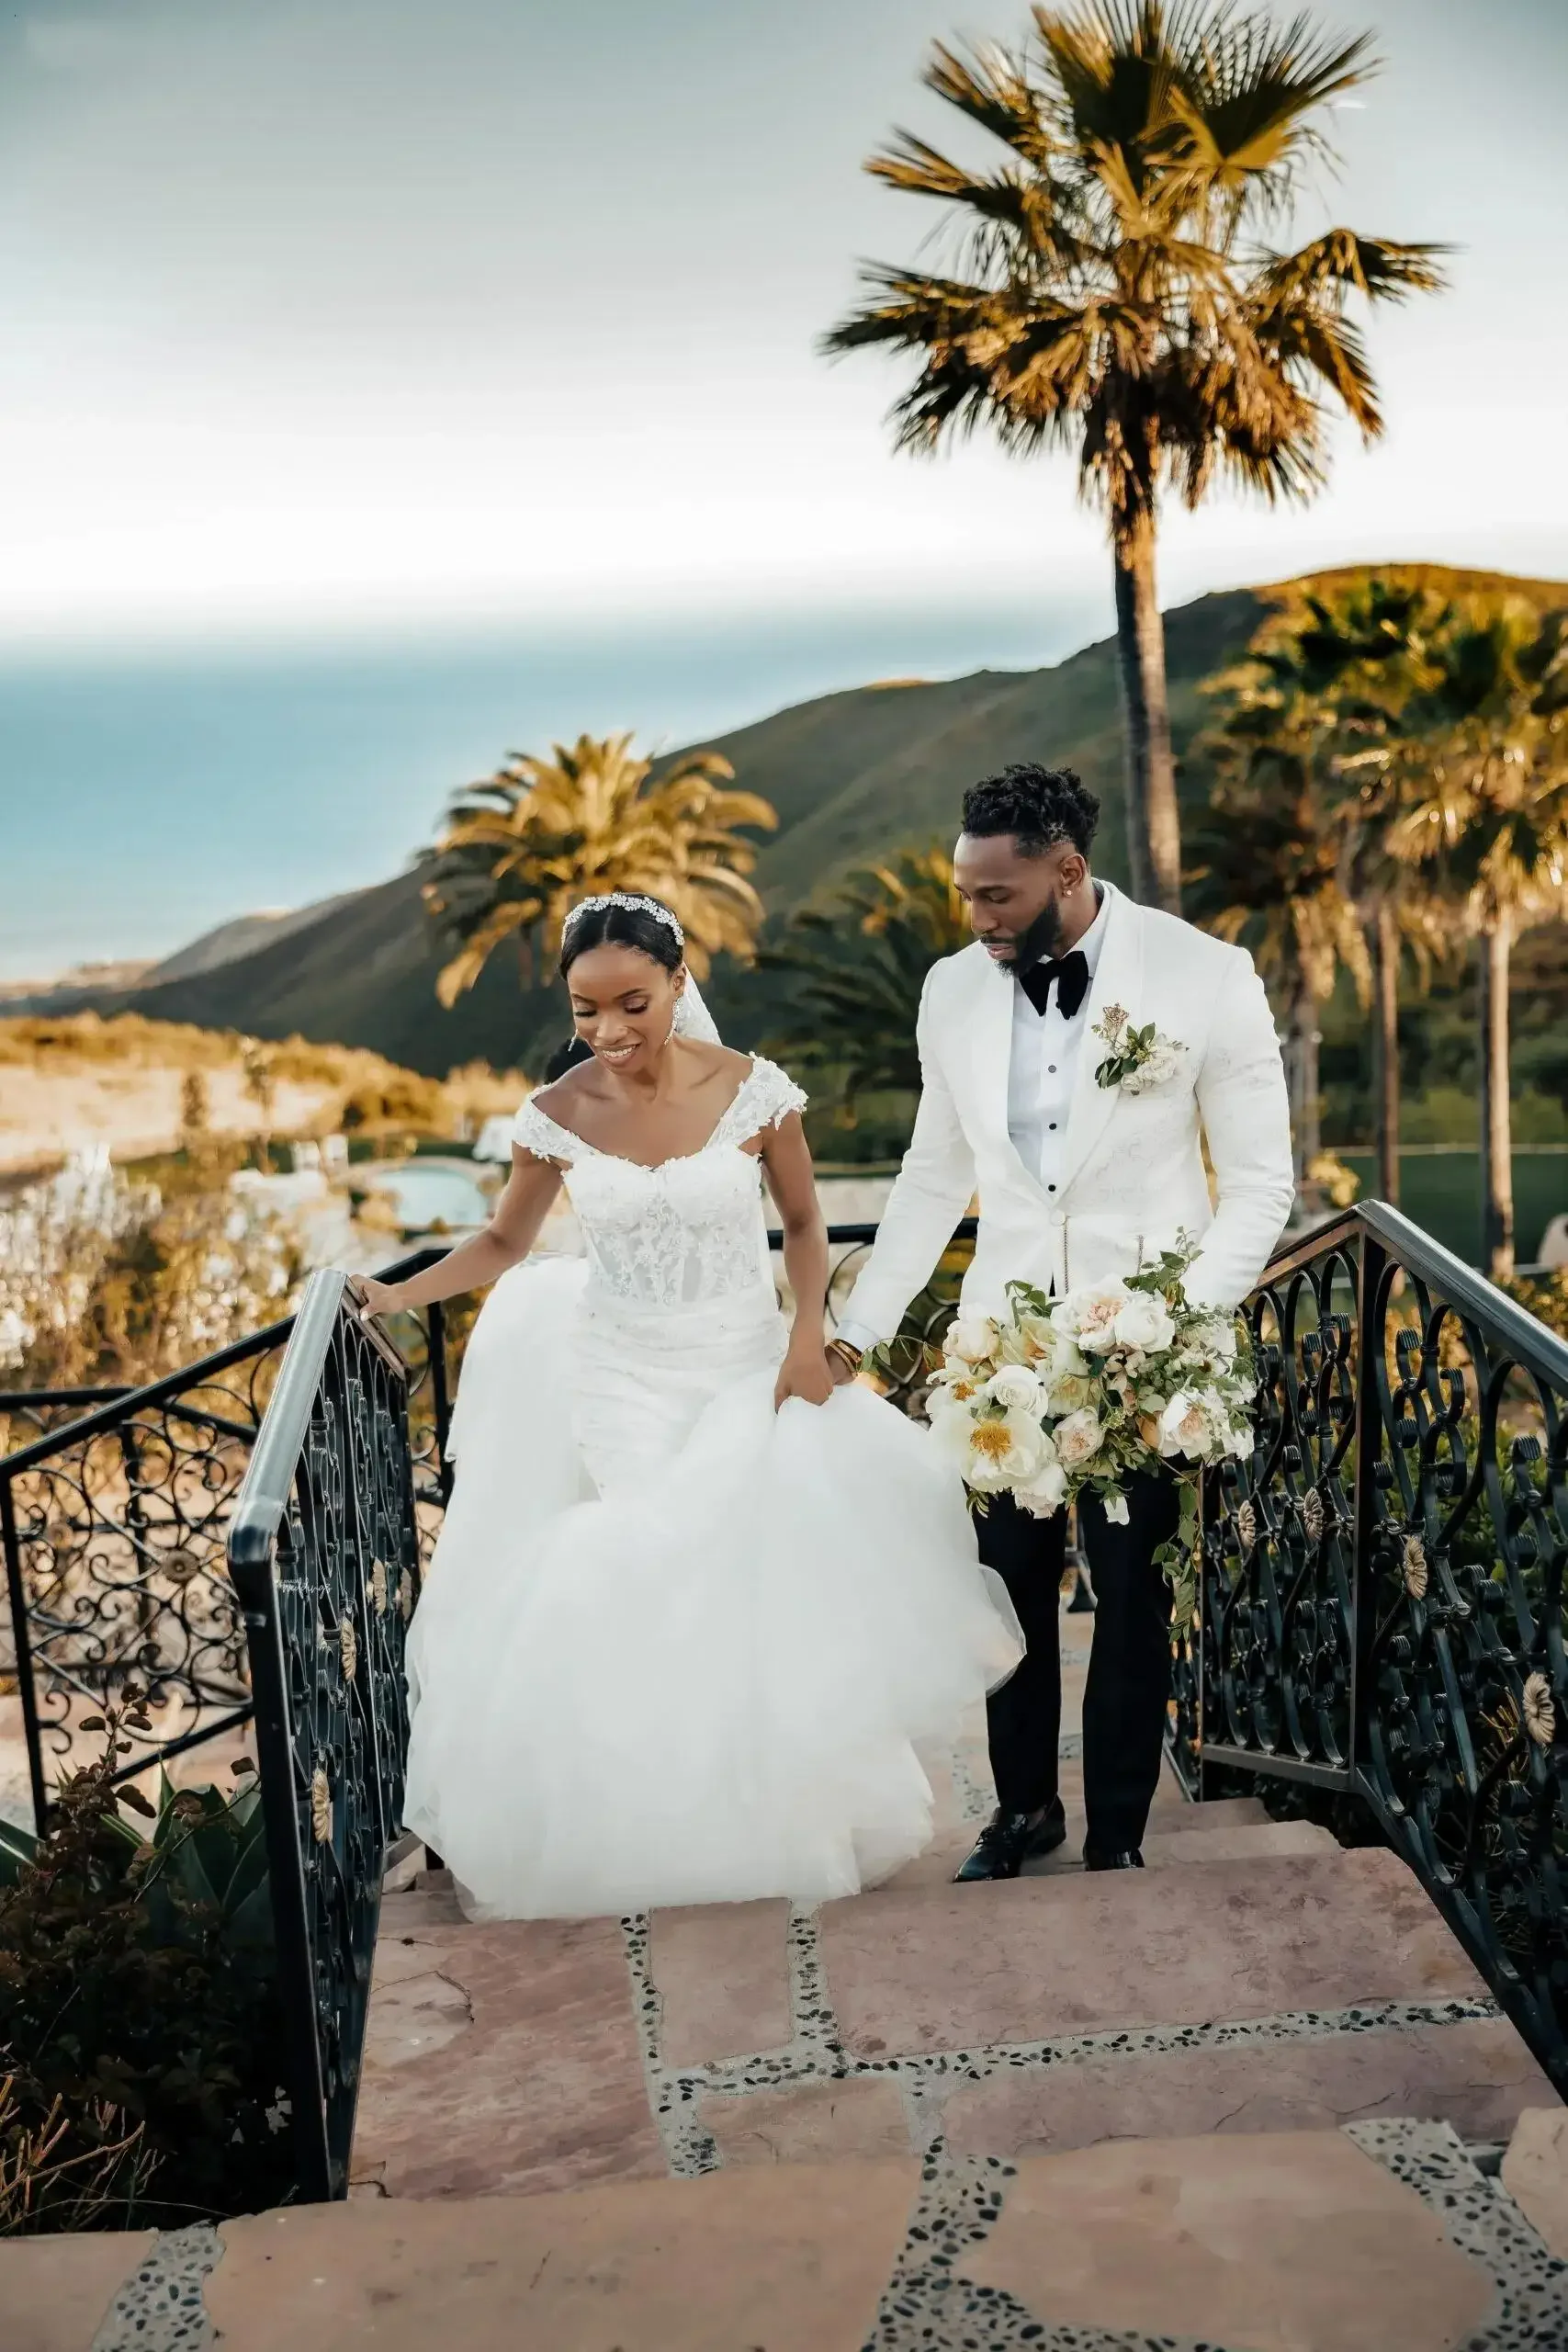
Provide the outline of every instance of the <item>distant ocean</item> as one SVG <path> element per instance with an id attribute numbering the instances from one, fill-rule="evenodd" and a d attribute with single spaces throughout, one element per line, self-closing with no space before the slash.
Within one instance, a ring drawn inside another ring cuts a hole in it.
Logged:
<path id="1" fill-rule="evenodd" d="M 1085 600 L 988 610 L 856 610 L 825 615 L 513 628 L 344 643 L 0 658 L 0 979 L 44 978 L 76 961 L 165 955 L 215 923 L 257 909 L 293 906 L 386 877 L 427 841 L 450 791 L 494 769 L 510 750 L 546 751 L 552 741 L 631 729 L 642 746 L 670 747 L 738 727 L 799 700 L 881 679 L 1041 666 L 1108 632 L 1109 612 Z"/>

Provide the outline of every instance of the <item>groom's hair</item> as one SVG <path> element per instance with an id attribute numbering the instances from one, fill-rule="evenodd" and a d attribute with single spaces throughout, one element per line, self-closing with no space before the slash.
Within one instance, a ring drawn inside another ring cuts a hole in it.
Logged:
<path id="1" fill-rule="evenodd" d="M 963 831 L 975 838 L 1015 836 L 1021 854 L 1037 857 L 1066 841 L 1087 857 L 1098 826 L 1100 801 L 1071 769 L 1053 770 L 1032 763 L 1012 763 L 997 775 L 976 783 L 964 795 Z"/>

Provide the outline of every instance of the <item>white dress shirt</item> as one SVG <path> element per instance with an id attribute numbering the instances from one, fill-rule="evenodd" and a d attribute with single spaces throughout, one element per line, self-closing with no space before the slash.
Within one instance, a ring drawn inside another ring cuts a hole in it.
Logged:
<path id="1" fill-rule="evenodd" d="M 1090 988 L 1070 1019 L 1064 1017 L 1059 1006 L 1059 987 L 1053 988 L 1044 1014 L 1040 1013 L 1015 978 L 1008 1104 L 1009 1134 L 1021 1159 L 1049 1197 L 1057 1190 L 1066 1120 L 1089 1022 Z M 1095 920 L 1076 946 L 1086 959 L 1091 988 L 1108 922 L 1108 901 L 1102 894 Z"/>
<path id="2" fill-rule="evenodd" d="M 1059 1004 L 1059 986 L 1053 988 L 1044 1014 L 1040 1013 L 1015 977 L 1011 981 L 1013 998 L 1008 1107 L 1009 1135 L 1023 1163 L 1049 1198 L 1057 1189 L 1067 1115 L 1088 1026 L 1092 984 L 1108 924 L 1109 899 L 1101 891 L 1096 918 L 1075 947 L 1085 956 L 1090 985 L 1071 1019 L 1063 1016 Z M 864 1351 L 876 1344 L 876 1334 L 865 1327 L 846 1319 L 836 1335 L 852 1348 Z"/>

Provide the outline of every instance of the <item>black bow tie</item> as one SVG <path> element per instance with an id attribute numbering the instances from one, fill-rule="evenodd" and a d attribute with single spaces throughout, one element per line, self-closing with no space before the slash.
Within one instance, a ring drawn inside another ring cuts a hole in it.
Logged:
<path id="1" fill-rule="evenodd" d="M 1052 986 L 1056 986 L 1058 1009 L 1066 1020 L 1076 1015 L 1089 988 L 1089 973 L 1084 951 L 1077 948 L 1057 960 L 1042 960 L 1018 976 L 1019 983 L 1039 1015 L 1045 1015 Z"/>

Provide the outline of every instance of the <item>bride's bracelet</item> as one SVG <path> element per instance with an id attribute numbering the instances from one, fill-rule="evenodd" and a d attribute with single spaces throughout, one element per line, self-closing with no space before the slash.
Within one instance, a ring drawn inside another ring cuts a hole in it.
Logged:
<path id="1" fill-rule="evenodd" d="M 852 1346 L 851 1342 L 840 1338 L 836 1338 L 827 1342 L 827 1352 L 837 1357 L 846 1365 L 852 1376 L 858 1376 L 863 1362 L 863 1351 Z"/>

